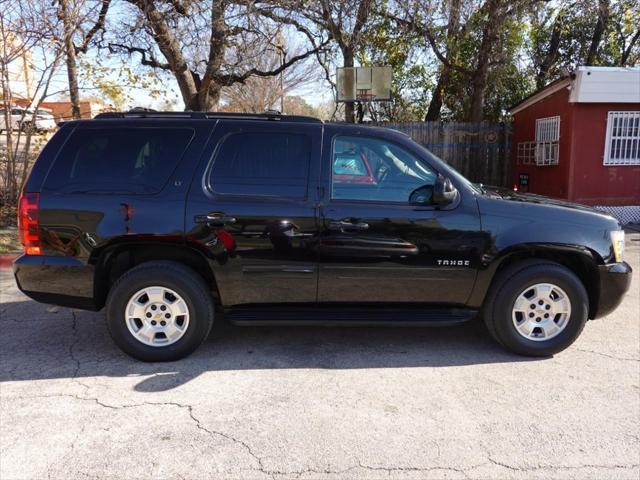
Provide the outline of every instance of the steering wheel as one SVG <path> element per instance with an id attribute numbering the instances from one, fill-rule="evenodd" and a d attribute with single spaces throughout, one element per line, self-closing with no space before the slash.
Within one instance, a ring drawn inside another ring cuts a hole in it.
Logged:
<path id="1" fill-rule="evenodd" d="M 383 182 L 387 179 L 389 173 L 389 169 L 386 165 L 382 164 L 378 167 L 378 168 L 376 172 L 376 177 L 378 184 L 379 184 Z"/>

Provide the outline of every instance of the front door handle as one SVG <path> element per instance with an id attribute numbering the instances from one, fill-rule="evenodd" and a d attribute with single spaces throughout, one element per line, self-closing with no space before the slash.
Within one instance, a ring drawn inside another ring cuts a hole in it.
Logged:
<path id="1" fill-rule="evenodd" d="M 329 229 L 334 230 L 355 230 L 360 231 L 369 229 L 369 224 L 364 222 L 358 222 L 354 223 L 349 221 L 342 220 L 338 221 L 333 221 L 329 222 Z"/>
<path id="2" fill-rule="evenodd" d="M 197 223 L 204 223 L 210 225 L 225 225 L 232 224 L 236 223 L 236 218 L 217 213 L 215 214 L 198 215 L 194 218 Z"/>

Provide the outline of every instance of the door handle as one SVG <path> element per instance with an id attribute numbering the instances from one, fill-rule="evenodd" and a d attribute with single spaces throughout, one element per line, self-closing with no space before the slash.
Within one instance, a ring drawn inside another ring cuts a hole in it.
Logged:
<path id="1" fill-rule="evenodd" d="M 203 223 L 211 225 L 223 225 L 232 224 L 236 223 L 236 218 L 234 217 L 227 216 L 223 214 L 208 214 L 206 215 L 198 215 L 194 218 L 197 223 Z"/>
<path id="2" fill-rule="evenodd" d="M 369 224 L 364 222 L 359 222 L 355 223 L 347 221 L 342 220 L 338 221 L 333 221 L 329 222 L 329 229 L 334 230 L 356 230 L 360 231 L 369 229 Z"/>

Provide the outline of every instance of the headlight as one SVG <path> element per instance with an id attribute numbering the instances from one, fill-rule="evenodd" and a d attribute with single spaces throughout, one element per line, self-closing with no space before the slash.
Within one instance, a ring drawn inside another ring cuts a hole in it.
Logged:
<path id="1" fill-rule="evenodd" d="M 625 243 L 625 234 L 623 230 L 619 230 L 617 231 L 611 231 L 610 233 L 615 259 L 616 262 L 620 262 L 623 260 L 623 256 Z"/>

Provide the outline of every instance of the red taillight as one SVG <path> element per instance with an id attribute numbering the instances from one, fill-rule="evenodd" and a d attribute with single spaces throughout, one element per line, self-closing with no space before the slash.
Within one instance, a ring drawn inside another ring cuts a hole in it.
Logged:
<path id="1" fill-rule="evenodd" d="M 19 200 L 18 221 L 20 240 L 24 248 L 25 255 L 41 255 L 41 244 L 39 222 L 39 193 L 23 193 Z"/>

